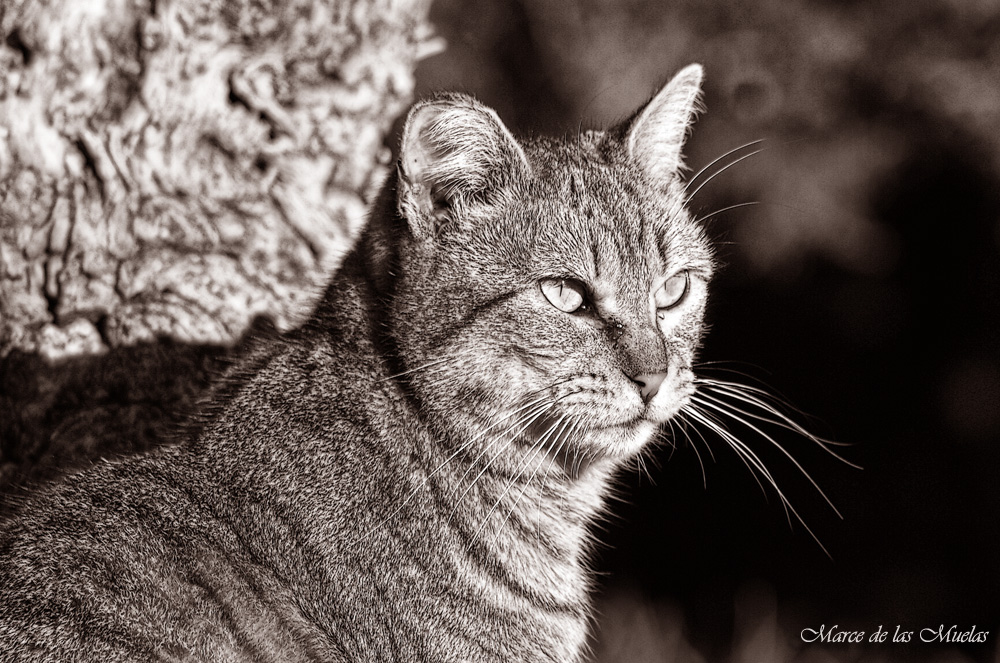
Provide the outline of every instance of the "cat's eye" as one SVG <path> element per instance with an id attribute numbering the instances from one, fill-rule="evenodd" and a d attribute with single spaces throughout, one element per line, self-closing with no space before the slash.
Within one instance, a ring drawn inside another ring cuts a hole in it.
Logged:
<path id="1" fill-rule="evenodd" d="M 685 270 L 667 279 L 654 295 L 655 305 L 658 310 L 663 310 L 672 308 L 678 305 L 684 298 L 688 291 L 690 284 L 690 277 L 689 272 Z"/>
<path id="2" fill-rule="evenodd" d="M 580 283 L 574 280 L 557 278 L 546 278 L 539 282 L 540 290 L 551 304 L 558 309 L 567 313 L 573 313 L 585 308 L 586 292 L 585 287 Z"/>

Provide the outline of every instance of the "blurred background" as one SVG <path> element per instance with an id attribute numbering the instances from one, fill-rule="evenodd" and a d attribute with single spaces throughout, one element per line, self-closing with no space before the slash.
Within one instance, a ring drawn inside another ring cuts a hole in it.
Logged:
<path id="1" fill-rule="evenodd" d="M 724 265 L 712 290 L 701 374 L 763 387 L 788 404 L 787 412 L 814 434 L 847 445 L 836 449 L 860 470 L 829 455 L 803 436 L 773 425 L 761 428 L 806 468 L 842 515 L 841 519 L 793 463 L 758 432 L 734 423 L 732 432 L 758 453 L 806 526 L 786 513 L 774 489 L 763 490 L 725 441 L 706 432 L 658 450 L 644 471 L 623 474 L 619 501 L 600 530 L 594 563 L 600 577 L 594 657 L 600 662 L 1000 661 L 1000 197 L 1000 4 L 995 0 L 476 0 L 434 0 L 431 19 L 449 47 L 417 68 L 418 95 L 445 88 L 471 92 L 493 107 L 516 133 L 571 133 L 624 119 L 686 63 L 706 66 L 705 108 L 686 147 L 691 177 L 700 172 L 691 210 L 705 221 Z M 49 367 L 40 358 L 14 353 L 0 360 L 0 491 L 25 477 L 38 479 L 97 455 L 133 452 L 162 443 L 226 362 L 226 350 L 166 344 L 116 348 L 97 363 L 84 358 Z M 801 631 L 835 626 L 840 630 L 915 631 L 911 642 L 859 646 L 803 643 Z M 921 643 L 920 629 L 990 631 L 985 645 Z"/>
<path id="2" fill-rule="evenodd" d="M 493 107 L 516 133 L 569 133 L 622 120 L 684 64 L 698 61 L 706 67 L 705 108 L 685 151 L 692 174 L 728 151 L 762 139 L 709 168 L 691 206 L 706 222 L 724 265 L 712 292 L 703 374 L 766 387 L 802 413 L 792 415 L 813 433 L 848 445 L 838 450 L 861 471 L 830 457 L 802 436 L 771 425 L 765 431 L 799 460 L 841 512 L 842 521 L 792 463 L 754 431 L 735 424 L 731 430 L 763 457 L 779 486 L 823 546 L 792 516 L 790 525 L 775 490 L 763 491 L 725 441 L 705 433 L 714 461 L 700 438 L 658 451 L 655 466 L 622 477 L 622 499 L 601 535 L 596 564 L 601 576 L 597 658 L 602 661 L 699 660 L 780 661 L 996 661 L 1000 626 L 1000 155 L 1000 7 L 995 0 L 752 0 L 573 0 L 436 0 L 431 17 L 449 49 L 418 67 L 418 94 L 445 88 L 471 92 Z M 806 646 L 798 633 L 823 625 L 848 630 L 916 631 L 910 644 Z M 988 631 L 986 645 L 920 643 L 921 628 Z M 760 152 L 723 170 L 723 166 L 759 148 Z"/>

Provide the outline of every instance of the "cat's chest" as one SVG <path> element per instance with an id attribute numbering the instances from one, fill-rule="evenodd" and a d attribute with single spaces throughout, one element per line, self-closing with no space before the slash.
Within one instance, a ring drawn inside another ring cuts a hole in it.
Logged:
<path id="1" fill-rule="evenodd" d="M 348 592 L 352 597 L 337 609 L 351 616 L 351 623 L 337 621 L 334 637 L 339 640 L 350 638 L 354 649 L 370 650 L 378 658 L 398 656 L 403 660 L 449 661 L 460 660 L 493 661 L 576 661 L 585 645 L 587 629 L 586 608 L 581 605 L 553 603 L 500 568 L 488 568 L 476 560 L 464 559 L 461 566 L 449 568 L 438 559 L 399 557 L 394 565 L 370 577 L 363 591 L 358 592 L 355 584 Z M 357 582 L 359 576 L 353 573 L 351 582 Z"/>
<path id="2" fill-rule="evenodd" d="M 296 346 L 291 356 L 278 360 L 260 376 L 269 398 L 256 400 L 255 408 L 235 406 L 244 430 L 254 431 L 243 452 L 258 457 L 250 480 L 264 500 L 269 495 L 283 503 L 276 526 L 260 525 L 261 541 L 286 541 L 283 532 L 294 531 L 309 553 L 300 555 L 286 545 L 269 557 L 301 585 L 292 592 L 301 597 L 335 650 L 359 652 L 368 660 L 576 660 L 585 643 L 588 613 L 588 578 L 582 564 L 586 531 L 578 513 L 568 513 L 563 497 L 543 489 L 539 480 L 527 485 L 491 475 L 475 457 L 462 456 L 421 414 L 418 404 L 393 380 L 386 380 L 380 359 L 365 340 L 341 340 Z M 260 524 L 270 512 L 259 508 L 241 520 Z M 304 558 L 323 565 L 302 574 Z M 255 431 L 267 430 L 266 443 Z M 272 378 L 286 371 L 296 377 Z"/>
<path id="3" fill-rule="evenodd" d="M 341 472 L 336 491 L 341 504 L 325 543 L 330 575 L 322 594 L 336 598 L 324 609 L 339 638 L 351 638 L 351 648 L 375 648 L 379 657 L 423 660 L 574 661 L 586 643 L 589 579 L 581 563 L 584 532 L 580 527 L 563 534 L 561 542 L 552 542 L 552 521 L 560 516 L 556 507 L 543 505 L 538 494 L 478 474 L 478 470 L 437 456 L 427 457 L 425 445 L 435 445 L 434 432 L 390 402 L 380 404 L 380 415 L 365 431 L 364 447 L 338 457 Z M 360 429 L 340 428 L 338 434 L 355 437 Z M 390 643 L 400 651 L 381 650 Z"/>

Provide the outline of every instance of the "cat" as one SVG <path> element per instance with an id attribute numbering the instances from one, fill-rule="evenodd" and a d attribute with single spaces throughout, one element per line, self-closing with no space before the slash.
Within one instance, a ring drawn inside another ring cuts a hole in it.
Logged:
<path id="1" fill-rule="evenodd" d="M 703 68 L 690 64 L 623 124 L 566 138 L 514 138 L 495 112 L 467 95 L 443 94 L 415 104 L 404 123 L 398 166 L 371 212 L 367 228 L 333 279 L 310 321 L 292 333 L 263 337 L 225 380 L 196 437 L 142 455 L 100 463 L 26 497 L 0 533 L 0 661 L 580 661 L 586 659 L 590 608 L 590 524 L 601 511 L 615 473 L 644 448 L 691 398 L 696 385 L 692 367 L 703 331 L 703 316 L 714 260 L 707 236 L 685 208 L 682 148 L 699 103 Z"/>

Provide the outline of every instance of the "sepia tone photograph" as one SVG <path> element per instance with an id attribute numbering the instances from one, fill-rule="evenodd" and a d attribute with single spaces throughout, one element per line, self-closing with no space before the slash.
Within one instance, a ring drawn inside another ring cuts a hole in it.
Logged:
<path id="1" fill-rule="evenodd" d="M 0 0 L 0 661 L 500 661 L 736 663 L 1000 663 L 1000 7 L 989 0 L 745 0 L 231 0 Z"/>

